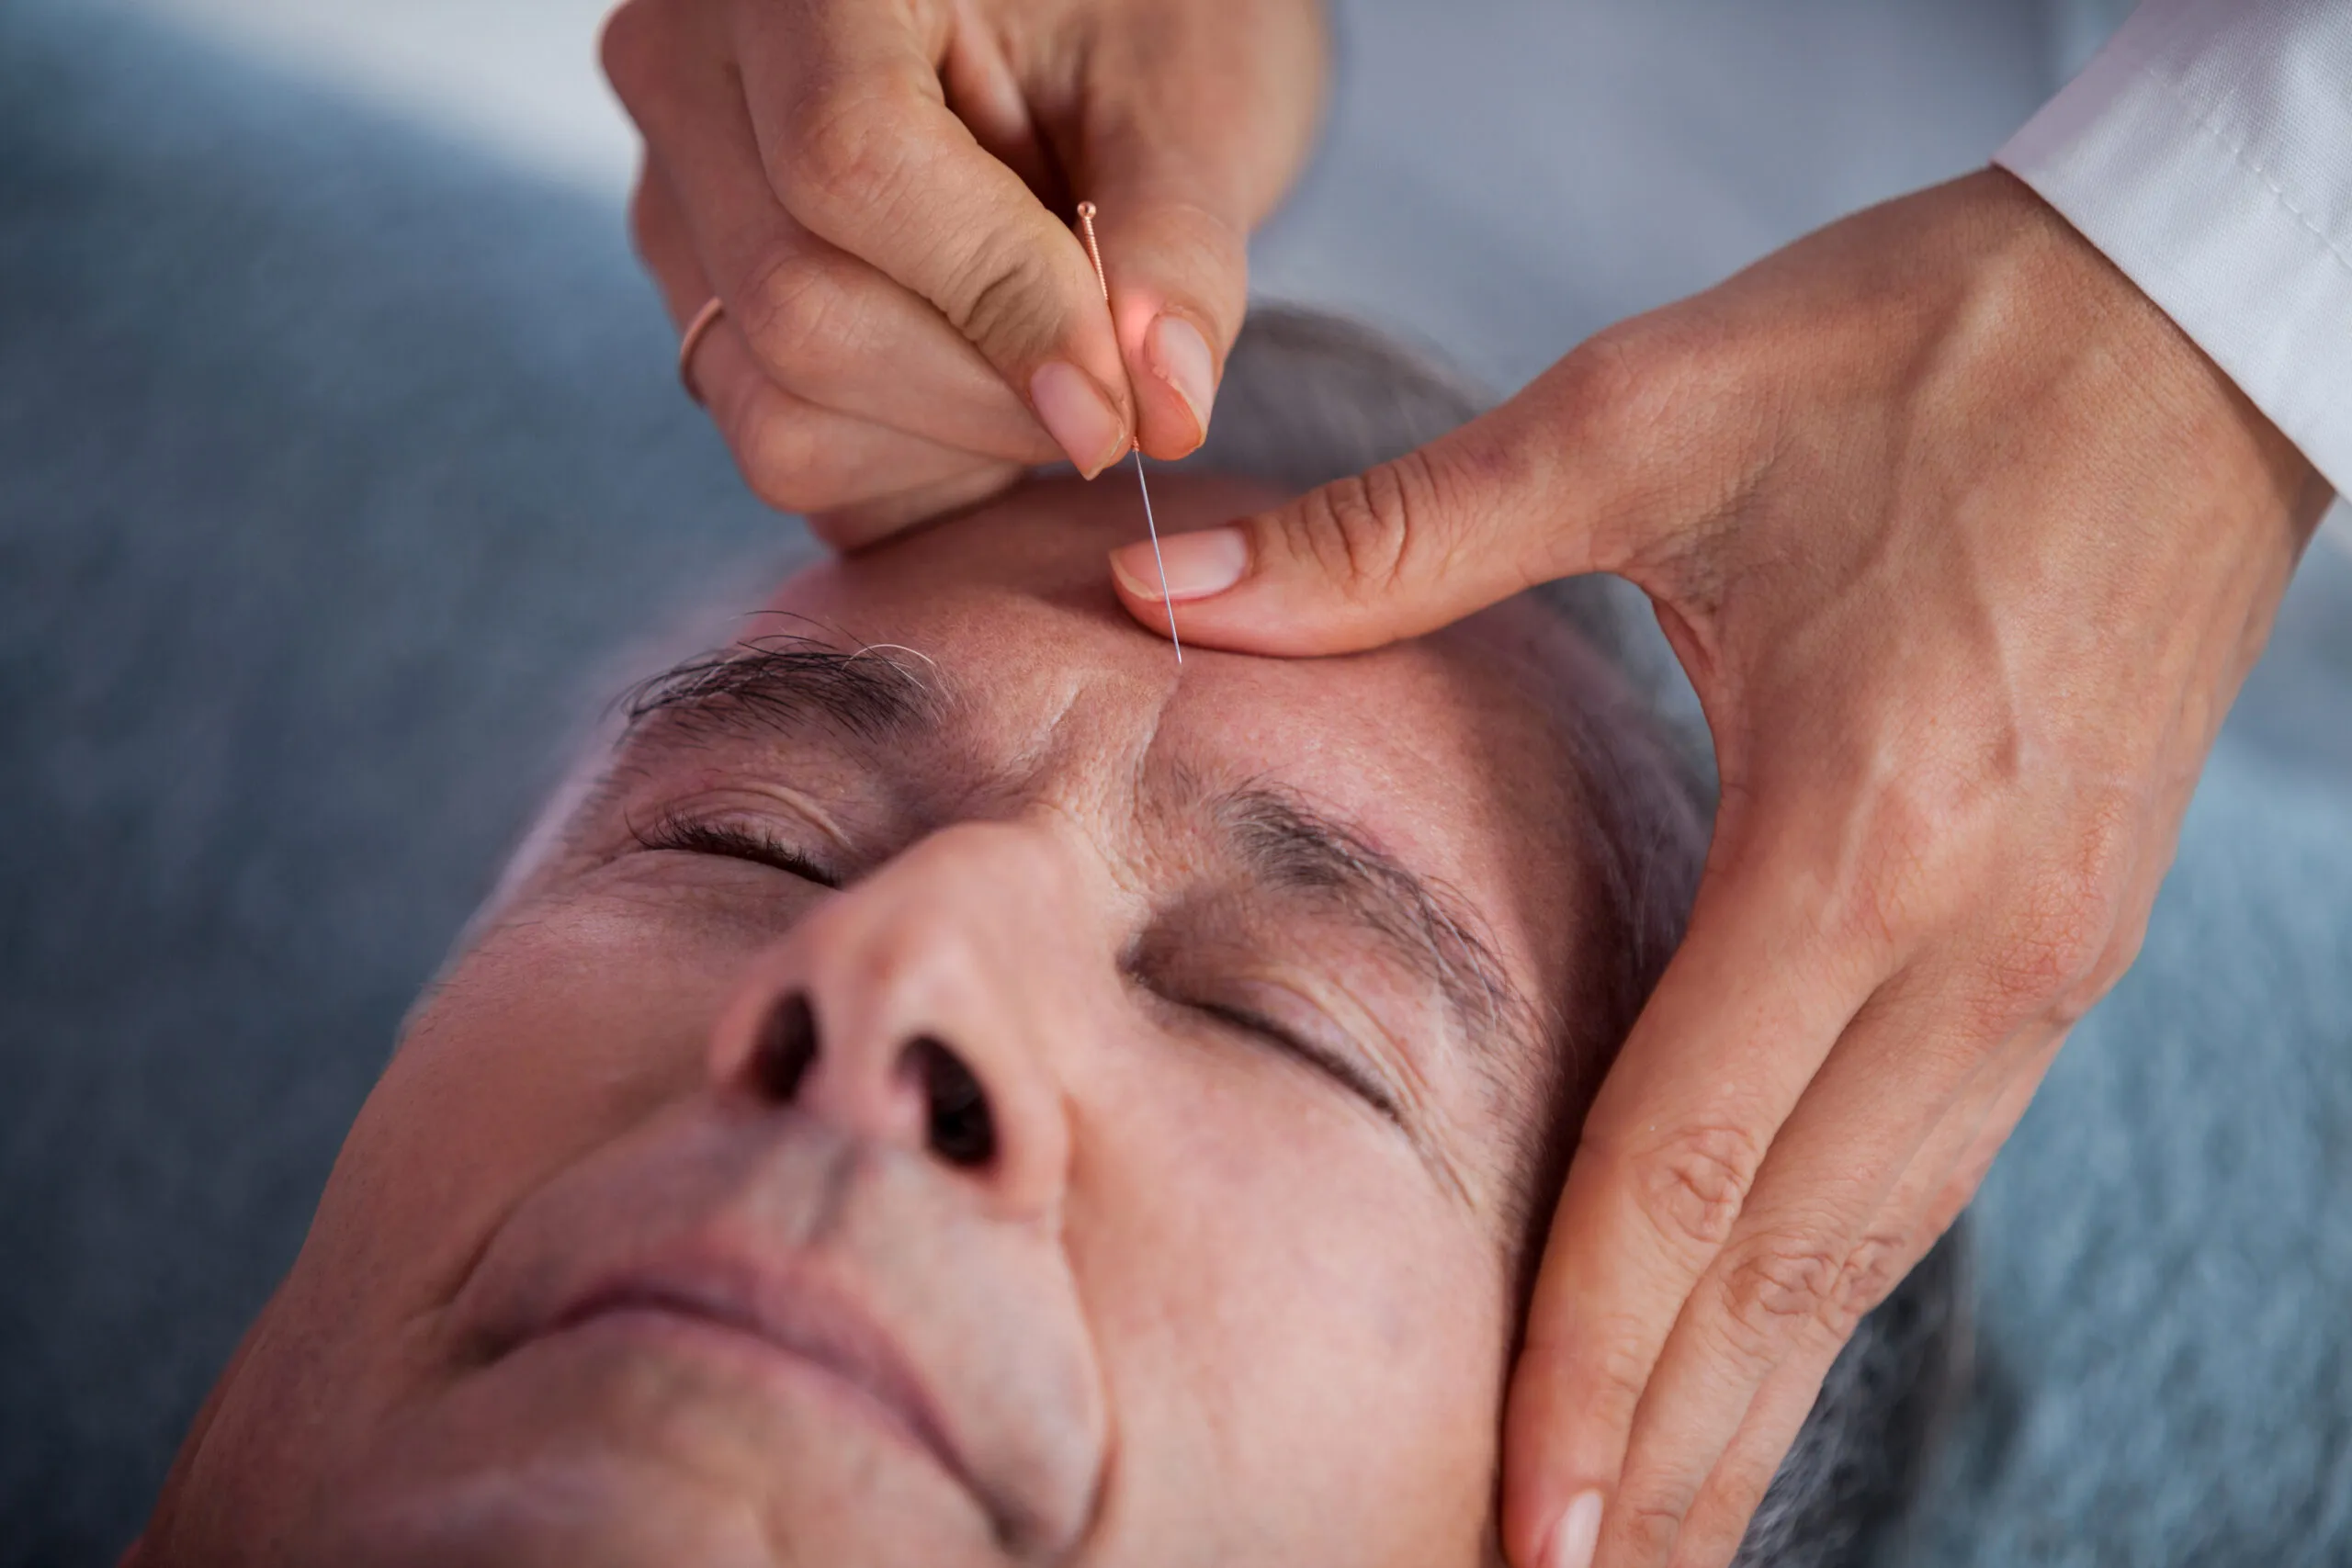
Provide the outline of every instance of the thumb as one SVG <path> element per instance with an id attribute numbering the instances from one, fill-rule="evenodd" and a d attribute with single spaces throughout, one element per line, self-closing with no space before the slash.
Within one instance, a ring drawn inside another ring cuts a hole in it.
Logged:
<path id="1" fill-rule="evenodd" d="M 1148 541 L 1113 553 L 1114 578 L 1124 604 L 1142 624 L 1165 633 L 1172 600 L 1182 639 L 1204 646 L 1277 655 L 1330 654 L 1366 649 L 1435 629 L 1541 581 L 1584 572 L 1623 570 L 1674 525 L 1680 468 L 1690 463 L 1687 437 L 1667 438 L 1655 418 L 1657 389 L 1630 380 L 1625 360 L 1594 339 L 1507 402 L 1424 446 L 1245 520 L 1161 540 L 1167 591 Z"/>

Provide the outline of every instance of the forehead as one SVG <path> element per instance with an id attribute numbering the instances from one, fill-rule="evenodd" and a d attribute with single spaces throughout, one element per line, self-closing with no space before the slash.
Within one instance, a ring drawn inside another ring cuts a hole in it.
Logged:
<path id="1" fill-rule="evenodd" d="M 1528 995 L 1557 998 L 1584 831 L 1574 777 L 1575 731 L 1592 671 L 1589 654 L 1561 618 L 1529 602 L 1511 602 L 1433 636 L 1342 659 L 1271 660 L 1189 647 L 1180 666 L 1169 642 L 1138 627 L 1115 603 L 1105 554 L 1144 531 L 1136 491 L 1107 478 L 1091 486 L 1071 479 L 1031 485 L 989 507 L 889 547 L 805 570 L 775 593 L 764 625 L 850 647 L 882 646 L 946 695 L 954 762 L 993 785 L 1048 795 L 1102 825 L 1175 779 L 1219 789 L 1269 782 L 1300 793 L 1352 826 L 1378 848 L 1461 893 Z M 1235 479 L 1171 474 L 1159 477 L 1153 494 L 1165 530 L 1209 526 L 1279 499 Z"/>

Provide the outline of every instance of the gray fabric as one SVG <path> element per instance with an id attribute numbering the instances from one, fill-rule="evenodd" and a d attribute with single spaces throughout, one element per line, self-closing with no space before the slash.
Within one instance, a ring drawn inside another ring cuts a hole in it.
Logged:
<path id="1" fill-rule="evenodd" d="M 200 1394 L 295 1247 L 341 1133 L 379 1066 L 395 1024 L 545 784 L 584 695 L 615 685 L 637 635 L 693 606 L 732 563 L 789 551 L 799 531 L 759 512 L 669 378 L 670 337 L 605 205 L 564 197 L 67 0 L 13 0 L 0 10 L 0 1564 L 107 1562 L 135 1526 Z M 2316 613 L 2345 581 L 2306 571 L 2280 634 L 2312 657 L 2256 672 L 2267 731 L 2233 720 L 2138 969 L 2068 1050 L 1981 1205 L 1982 1383 L 1914 1546 L 1933 1562 L 2327 1562 L 2352 1555 L 2346 1203 L 2352 1122 L 2352 806 L 2256 758 L 2305 754 L 2344 704 L 2343 617 Z"/>
<path id="2" fill-rule="evenodd" d="M 2226 743 L 2209 768 L 2138 966 L 2075 1032 L 1974 1206 L 1982 1248 L 1978 1384 L 1906 1557 L 1921 1564 L 2244 1565 L 2287 1568 L 2352 1562 L 2352 802 Z"/>

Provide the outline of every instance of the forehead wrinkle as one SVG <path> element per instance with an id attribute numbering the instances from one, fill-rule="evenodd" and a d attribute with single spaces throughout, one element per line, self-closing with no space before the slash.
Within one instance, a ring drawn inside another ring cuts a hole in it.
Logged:
<path id="1" fill-rule="evenodd" d="M 1171 682 L 1148 697 L 1129 691 L 1120 675 L 1093 671 L 1073 674 L 1058 683 L 1050 716 L 1037 721 L 1029 739 L 995 769 L 1003 785 L 1026 800 L 1049 807 L 1077 826 L 1095 845 L 1099 858 L 1122 893 L 1148 903 L 1151 895 L 1133 853 L 1119 851 L 1122 839 L 1131 849 L 1177 687 Z"/>

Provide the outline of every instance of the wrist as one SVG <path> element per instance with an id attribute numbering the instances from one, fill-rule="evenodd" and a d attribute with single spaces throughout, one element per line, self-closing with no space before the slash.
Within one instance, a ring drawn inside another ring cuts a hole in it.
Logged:
<path id="1" fill-rule="evenodd" d="M 2312 463 L 2185 331 L 2053 207 L 2007 170 L 1994 166 L 1969 177 L 1988 214 L 1997 214 L 2028 263 L 2029 286 L 2042 295 L 2029 331 L 2059 330 L 2081 334 L 2083 352 L 2110 356 L 2122 369 L 2121 383 L 2132 388 L 2134 406 L 2115 410 L 2115 424 L 2146 422 L 2152 435 L 2206 456 L 2203 470 L 2228 483 L 2254 482 L 2271 504 L 2246 510 L 2282 524 L 2293 550 L 2301 552 L 2333 499 L 2334 491 Z"/>

